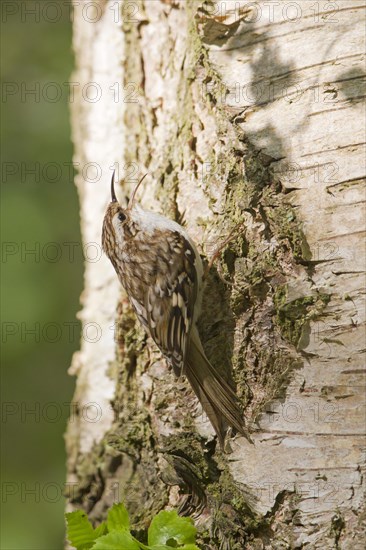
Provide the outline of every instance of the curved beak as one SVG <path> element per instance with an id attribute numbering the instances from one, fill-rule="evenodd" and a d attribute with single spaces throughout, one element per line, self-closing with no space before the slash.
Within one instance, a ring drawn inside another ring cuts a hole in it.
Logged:
<path id="1" fill-rule="evenodd" d="M 114 186 L 115 176 L 115 169 L 112 176 L 111 185 L 111 202 L 118 202 L 115 192 Z"/>

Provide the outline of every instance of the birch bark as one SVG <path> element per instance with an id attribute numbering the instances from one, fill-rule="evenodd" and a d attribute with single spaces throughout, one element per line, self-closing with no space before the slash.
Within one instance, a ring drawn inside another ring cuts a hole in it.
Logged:
<path id="1" fill-rule="evenodd" d="M 157 350 L 140 329 L 105 257 L 86 263 L 82 316 L 84 337 L 69 372 L 77 375 L 75 401 L 78 405 L 67 430 L 68 481 L 76 484 L 69 500 L 69 509 L 83 507 L 98 522 L 115 499 L 125 501 L 137 529 L 145 528 L 153 514 L 170 505 L 196 516 L 202 548 L 243 549 L 362 549 L 365 538 L 363 491 L 365 428 L 364 175 L 364 2 L 356 0 L 331 2 L 248 2 L 244 0 L 213 2 L 170 0 L 99 2 L 94 22 L 75 6 L 74 17 L 75 81 L 77 85 L 72 110 L 76 162 L 83 168 L 76 181 L 80 195 L 82 232 L 85 243 L 100 243 L 102 219 L 108 199 L 111 168 L 116 161 L 125 181 L 119 196 L 130 193 L 139 172 L 150 174 L 141 194 L 142 205 L 182 222 L 207 256 L 238 222 L 243 222 L 236 239 L 227 246 L 206 287 L 200 328 L 206 352 L 216 367 L 233 373 L 253 435 L 254 445 L 239 437 L 231 443 L 232 453 L 224 455 L 214 446 L 213 432 L 186 383 L 176 381 Z M 89 100 L 94 89 L 102 91 L 97 101 Z"/>

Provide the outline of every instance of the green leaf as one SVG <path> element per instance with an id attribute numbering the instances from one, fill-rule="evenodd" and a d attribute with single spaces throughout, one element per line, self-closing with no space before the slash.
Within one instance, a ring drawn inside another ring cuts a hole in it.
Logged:
<path id="1" fill-rule="evenodd" d="M 184 518 L 179 516 L 176 511 L 161 511 L 152 521 L 148 531 L 148 544 L 152 546 L 166 546 L 169 548 L 174 548 L 173 544 L 176 542 L 178 548 L 183 545 L 194 544 L 196 535 L 196 529 L 193 524 L 193 521 L 189 518 Z"/>
<path id="2" fill-rule="evenodd" d="M 66 514 L 67 526 L 67 537 L 71 544 L 78 550 L 87 550 L 91 548 L 95 541 L 95 532 L 84 511 L 80 510 Z"/>
<path id="3" fill-rule="evenodd" d="M 149 550 L 171 550 L 172 548 L 176 548 L 179 550 L 200 550 L 200 548 L 194 544 L 187 544 L 189 545 L 177 546 L 167 545 L 163 545 L 143 547 L 142 548 Z"/>
<path id="4" fill-rule="evenodd" d="M 200 548 L 194 544 L 187 544 L 189 545 L 180 546 L 162 545 L 145 547 L 143 547 L 148 549 L 149 550 L 171 550 L 172 548 L 176 548 L 179 550 L 200 550 Z"/>
<path id="5" fill-rule="evenodd" d="M 130 526 L 128 513 L 125 507 L 122 503 L 118 504 L 114 504 L 108 512 L 107 520 L 108 530 L 109 532 L 118 531 L 130 531 Z"/>
<path id="6" fill-rule="evenodd" d="M 101 537 L 97 540 L 91 550 L 140 550 L 138 543 L 134 540 L 131 534 L 125 531 L 115 531 L 113 532 Z"/>
<path id="7" fill-rule="evenodd" d="M 94 533 L 95 539 L 104 535 L 108 533 L 108 528 L 106 522 L 102 522 L 96 529 L 95 527 Z"/>

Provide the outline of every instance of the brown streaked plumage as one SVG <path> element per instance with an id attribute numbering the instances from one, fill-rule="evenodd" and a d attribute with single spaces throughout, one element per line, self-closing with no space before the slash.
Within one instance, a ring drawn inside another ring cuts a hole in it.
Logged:
<path id="1" fill-rule="evenodd" d="M 111 189 L 112 200 L 107 209 L 103 224 L 102 241 L 104 250 L 114 267 L 120 281 L 126 292 L 139 320 L 173 368 L 176 375 L 185 374 L 217 434 L 221 445 L 223 447 L 226 429 L 230 426 L 249 439 L 244 422 L 238 399 L 233 389 L 214 368 L 207 359 L 202 346 L 196 325 L 200 307 L 203 277 L 202 261 L 194 244 L 184 229 L 178 224 L 162 216 L 143 210 L 135 201 L 136 187 L 127 208 L 123 209 L 119 204 L 115 192 L 113 174 Z"/>

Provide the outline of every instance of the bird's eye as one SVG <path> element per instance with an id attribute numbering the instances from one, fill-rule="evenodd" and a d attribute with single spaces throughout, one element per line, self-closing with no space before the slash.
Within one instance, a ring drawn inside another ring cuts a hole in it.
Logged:
<path id="1" fill-rule="evenodd" d="M 126 215 L 122 212 L 121 211 L 118 215 L 118 219 L 122 222 L 125 221 L 126 217 Z"/>

